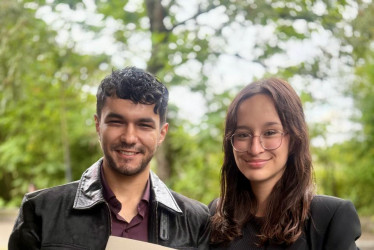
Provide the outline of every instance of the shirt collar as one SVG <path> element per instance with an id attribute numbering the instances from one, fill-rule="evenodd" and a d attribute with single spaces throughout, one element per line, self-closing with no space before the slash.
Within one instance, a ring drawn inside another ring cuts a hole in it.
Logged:
<path id="1" fill-rule="evenodd" d="M 100 176 L 103 188 L 103 193 L 104 199 L 108 202 L 114 198 L 116 198 L 115 194 L 113 192 L 109 186 L 105 177 L 105 176 L 103 168 L 103 164 L 101 164 L 100 169 Z M 148 178 L 146 186 L 143 193 L 141 200 L 146 202 L 149 203 L 150 197 L 150 182 Z"/>

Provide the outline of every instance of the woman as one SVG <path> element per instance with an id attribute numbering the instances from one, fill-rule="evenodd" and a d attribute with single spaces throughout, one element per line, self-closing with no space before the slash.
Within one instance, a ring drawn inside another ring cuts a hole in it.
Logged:
<path id="1" fill-rule="evenodd" d="M 307 128 L 300 99 L 288 83 L 282 80 L 273 78 L 252 83 L 247 86 L 238 94 L 229 107 L 226 119 L 224 142 L 224 161 L 221 172 L 221 196 L 210 204 L 210 209 L 212 214 L 211 229 L 211 249 L 332 249 L 336 250 L 357 249 L 355 241 L 361 235 L 360 222 L 352 202 L 333 197 L 314 195 L 314 189 L 312 167 Z"/>

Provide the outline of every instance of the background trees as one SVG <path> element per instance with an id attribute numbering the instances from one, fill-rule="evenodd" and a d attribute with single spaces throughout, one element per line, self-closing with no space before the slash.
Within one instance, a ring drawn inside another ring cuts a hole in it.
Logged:
<path id="1" fill-rule="evenodd" d="M 336 128 L 318 114 L 308 120 L 313 138 L 317 178 L 321 192 L 354 199 L 359 209 L 373 206 L 369 196 L 362 195 L 362 189 L 347 189 L 346 185 L 364 181 L 373 190 L 374 180 L 367 173 L 373 160 L 370 112 L 373 108 L 372 101 L 372 38 L 370 10 L 372 3 L 347 1 L 268 1 L 202 0 L 198 1 L 156 0 L 39 1 L 25 0 L 16 2 L 5 0 L 1 2 L 1 32 L 2 38 L 0 60 L 1 95 L 0 118 L 0 176 L 1 184 L 0 198 L 3 204 L 17 203 L 30 182 L 41 188 L 79 178 L 81 172 L 100 156 L 92 119 L 95 99 L 93 94 L 100 79 L 113 68 L 134 65 L 145 68 L 158 76 L 171 89 L 171 99 L 176 92 L 198 97 L 189 103 L 200 115 L 197 121 L 183 115 L 177 99 L 172 100 L 168 119 L 171 124 L 169 134 L 153 165 L 158 174 L 176 190 L 207 203 L 218 194 L 218 177 L 222 158 L 221 147 L 224 118 L 227 106 L 239 88 L 257 78 L 274 75 L 288 79 L 299 92 L 308 111 L 314 114 L 319 107 L 331 107 L 331 99 L 344 92 L 356 100 L 355 123 L 363 127 L 352 138 L 348 137 L 333 146 L 330 138 Z M 320 95 L 328 89 L 332 93 Z"/>
<path id="2" fill-rule="evenodd" d="M 90 129 L 92 123 L 93 105 L 84 105 L 84 103 L 94 104 L 94 98 L 90 92 L 84 90 L 85 84 L 89 84 L 92 78 L 100 77 L 99 64 L 105 61 L 105 57 L 80 55 L 73 51 L 73 47 L 59 46 L 56 41 L 56 32 L 51 30 L 42 20 L 35 18 L 35 10 L 25 7 L 23 3 L 5 0 L 1 2 L 0 13 L 1 30 L 0 59 L 1 99 L 0 114 L 0 187 L 0 204 L 12 202 L 19 203 L 22 193 L 28 190 L 30 185 L 35 185 L 39 188 L 60 184 L 65 180 L 70 180 L 80 174 L 83 169 L 98 156 L 95 132 Z"/>
<path id="3" fill-rule="evenodd" d="M 352 21 L 352 28 L 354 35 L 345 38 L 347 43 L 351 44 L 353 49 L 352 56 L 355 68 L 355 78 L 349 86 L 349 94 L 353 97 L 357 110 L 352 119 L 359 124 L 360 128 L 353 136 L 351 140 L 341 145 L 341 152 L 344 169 L 344 173 L 347 178 L 346 184 L 343 189 L 346 194 L 354 198 L 355 203 L 361 208 L 362 213 L 372 214 L 374 210 L 374 203 L 369 192 L 374 191 L 374 167 L 373 169 L 374 160 L 374 66 L 373 42 L 374 34 L 373 28 L 374 22 L 374 17 L 370 14 L 374 9 L 373 3 L 364 1 L 359 5 L 357 18 Z"/>

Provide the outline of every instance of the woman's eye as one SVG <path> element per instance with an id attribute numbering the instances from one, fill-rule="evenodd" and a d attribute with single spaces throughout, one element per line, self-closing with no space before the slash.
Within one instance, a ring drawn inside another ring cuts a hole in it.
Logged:
<path id="1" fill-rule="evenodd" d="M 264 136 L 269 137 L 274 136 L 280 133 L 278 132 L 280 131 L 272 130 L 267 130 L 269 131 L 265 131 L 263 134 Z"/>
<path id="2" fill-rule="evenodd" d="M 236 134 L 236 137 L 238 138 L 245 139 L 243 138 L 248 138 L 249 136 L 249 134 L 247 133 L 240 133 Z"/>

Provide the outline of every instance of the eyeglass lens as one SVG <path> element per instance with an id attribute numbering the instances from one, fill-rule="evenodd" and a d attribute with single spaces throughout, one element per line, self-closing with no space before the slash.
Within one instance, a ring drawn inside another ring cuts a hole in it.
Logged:
<path id="1" fill-rule="evenodd" d="M 252 135 L 243 133 L 238 133 L 240 134 L 234 134 L 231 139 L 232 146 L 233 146 L 236 151 L 240 151 L 242 152 L 247 151 L 253 142 L 254 138 Z M 281 145 L 283 133 L 279 132 L 270 136 L 266 136 L 262 134 L 260 137 L 260 143 L 263 148 L 268 150 L 272 150 L 277 148 Z"/>

